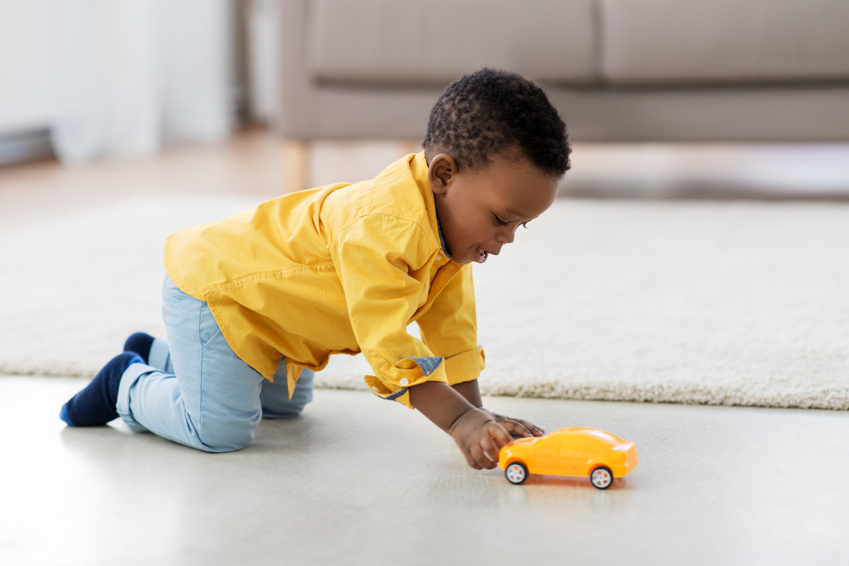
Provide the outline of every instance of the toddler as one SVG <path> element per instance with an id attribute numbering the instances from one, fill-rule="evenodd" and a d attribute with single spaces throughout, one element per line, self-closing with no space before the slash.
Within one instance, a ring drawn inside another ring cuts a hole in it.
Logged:
<path id="1" fill-rule="evenodd" d="M 209 452 L 237 451 L 250 443 L 261 418 L 296 417 L 312 399 L 313 373 L 325 367 L 330 355 L 363 353 L 375 374 L 364 378 L 375 395 L 416 409 L 453 437 L 471 468 L 495 468 L 500 448 L 510 443 L 512 436 L 541 436 L 543 431 L 525 420 L 498 415 L 483 408 L 477 380 L 484 365 L 484 351 L 478 346 L 471 263 L 484 263 L 514 240 L 515 232 L 549 208 L 555 199 L 558 183 L 570 165 L 566 127 L 540 88 L 517 74 L 484 68 L 449 85 L 433 106 L 422 151 L 399 159 L 374 179 L 354 184 L 337 184 L 282 196 L 219 222 L 188 228 L 170 236 L 164 248 L 166 276 L 162 292 L 167 341 L 140 332 L 129 337 L 122 353 L 106 364 L 88 386 L 63 405 L 60 416 L 70 426 L 100 426 L 120 416 L 133 431 L 149 431 L 178 443 Z M 407 326 L 416 322 L 422 339 L 409 335 Z"/>

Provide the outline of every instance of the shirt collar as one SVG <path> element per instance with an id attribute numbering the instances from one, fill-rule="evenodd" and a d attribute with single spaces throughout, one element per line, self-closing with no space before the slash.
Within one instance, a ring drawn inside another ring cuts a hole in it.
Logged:
<path id="1" fill-rule="evenodd" d="M 410 168 L 419 188 L 429 205 L 429 213 L 432 223 L 435 222 L 443 254 L 446 258 L 451 259 L 451 255 L 449 254 L 436 210 L 435 199 L 427 177 L 428 173 L 428 165 L 424 151 L 410 157 L 409 164 Z"/>
<path id="2" fill-rule="evenodd" d="M 444 237 L 439 220 L 437 215 L 437 227 L 441 245 L 443 253 L 447 259 L 451 259 L 451 256 L 447 249 L 446 243 Z"/>

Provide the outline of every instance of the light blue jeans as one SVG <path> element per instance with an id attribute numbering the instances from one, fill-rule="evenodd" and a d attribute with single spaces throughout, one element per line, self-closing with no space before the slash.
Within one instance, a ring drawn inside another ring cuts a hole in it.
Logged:
<path id="1" fill-rule="evenodd" d="M 241 449 L 253 440 L 256 427 L 262 418 L 285 418 L 297 416 L 312 399 L 314 373 L 306 369 L 301 373 L 291 400 L 288 395 L 285 358 L 281 359 L 272 384 L 236 355 L 225 340 L 206 303 L 189 296 L 178 288 L 167 277 L 163 286 L 163 316 L 168 339 L 157 338 L 152 345 L 148 365 L 131 364 L 123 374 L 119 389 L 117 410 L 124 422 L 134 431 L 149 431 L 175 442 L 209 452 L 225 452 Z"/>

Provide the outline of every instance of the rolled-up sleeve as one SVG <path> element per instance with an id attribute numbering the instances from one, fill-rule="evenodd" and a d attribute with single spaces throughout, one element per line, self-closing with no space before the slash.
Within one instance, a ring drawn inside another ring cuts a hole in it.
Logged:
<path id="1" fill-rule="evenodd" d="M 485 357 L 483 349 L 478 344 L 472 265 L 465 265 L 435 299 L 429 310 L 417 321 L 424 342 L 434 354 L 445 359 L 445 370 L 448 383 L 452 385 L 477 379 L 485 365 Z"/>
<path id="2" fill-rule="evenodd" d="M 395 400 L 411 407 L 408 388 L 427 381 L 448 382 L 446 371 L 447 362 L 441 356 L 434 353 L 423 341 L 408 333 L 407 326 L 427 290 L 424 283 L 412 275 L 425 264 L 430 252 L 426 233 L 418 224 L 388 215 L 371 214 L 362 217 L 339 232 L 331 253 L 344 293 L 351 325 L 358 345 L 376 375 L 365 377 L 366 382 L 374 393 L 384 398 Z"/>

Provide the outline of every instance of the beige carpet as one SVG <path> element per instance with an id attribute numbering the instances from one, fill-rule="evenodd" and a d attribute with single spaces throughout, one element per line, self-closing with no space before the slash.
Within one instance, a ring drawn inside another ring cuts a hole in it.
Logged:
<path id="1" fill-rule="evenodd" d="M 476 269 L 480 339 L 487 351 L 487 367 L 481 381 L 484 393 L 541 397 L 849 409 L 849 204 L 803 203 L 608 201 L 561 200 L 501 254 Z M 165 236 L 181 227 L 230 215 L 257 203 L 257 198 L 226 196 L 196 198 L 151 196 L 90 208 L 83 214 L 47 216 L 8 230 L 0 226 L 0 373 L 90 376 L 119 349 L 126 335 L 138 329 L 160 334 L 159 289 L 162 280 L 161 249 Z M 368 369 L 361 357 L 336 359 L 318 378 L 322 387 L 365 388 L 361 377 Z"/>

